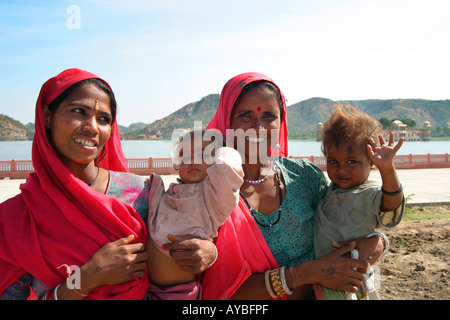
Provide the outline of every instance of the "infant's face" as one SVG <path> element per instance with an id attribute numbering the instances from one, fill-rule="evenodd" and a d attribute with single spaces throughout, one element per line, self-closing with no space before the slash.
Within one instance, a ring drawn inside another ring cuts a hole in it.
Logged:
<path id="1" fill-rule="evenodd" d="M 331 181 L 340 187 L 346 189 L 356 186 L 364 182 L 368 177 L 370 173 L 371 162 L 366 152 L 362 148 L 351 141 L 346 141 L 342 142 L 337 145 L 334 140 L 324 141 L 324 147 L 326 152 L 327 168 L 327 173 Z"/>
<path id="2" fill-rule="evenodd" d="M 182 161 L 179 167 L 179 176 L 181 180 L 185 183 L 195 183 L 203 181 L 207 177 L 206 169 L 212 165 L 212 159 L 209 158 L 214 156 L 214 154 L 210 155 L 209 152 L 204 152 L 206 147 L 212 142 L 208 141 L 202 141 L 202 145 L 200 149 L 200 147 L 194 148 L 194 138 L 191 142 L 191 147 L 190 154 L 186 154 L 182 148 L 180 151 L 180 157 Z"/>

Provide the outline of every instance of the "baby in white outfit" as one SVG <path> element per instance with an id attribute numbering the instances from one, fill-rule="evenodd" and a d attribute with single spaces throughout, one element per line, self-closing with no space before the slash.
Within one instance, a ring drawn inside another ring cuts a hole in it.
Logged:
<path id="1" fill-rule="evenodd" d="M 202 239 L 212 239 L 216 237 L 218 229 L 224 223 L 238 203 L 239 199 L 239 189 L 243 182 L 243 174 L 241 156 L 235 149 L 227 147 L 219 147 L 211 159 L 205 150 L 213 142 L 209 141 L 202 141 L 202 146 L 196 150 L 194 144 L 193 133 L 189 132 L 183 139 L 190 138 L 191 153 L 186 154 L 181 147 L 179 154 L 182 161 L 179 166 L 179 183 L 171 183 L 166 192 L 160 175 L 152 175 L 151 191 L 149 195 L 149 210 L 148 225 L 151 238 L 147 245 L 150 256 L 148 264 L 150 282 L 160 286 L 170 286 L 195 281 L 195 275 L 186 271 L 181 270 L 166 250 L 161 247 L 170 241 L 168 236 L 189 234 Z"/>

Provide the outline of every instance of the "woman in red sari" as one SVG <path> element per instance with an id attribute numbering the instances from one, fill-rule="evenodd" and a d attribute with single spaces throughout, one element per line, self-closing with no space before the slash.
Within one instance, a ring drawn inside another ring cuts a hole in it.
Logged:
<path id="1" fill-rule="evenodd" d="M 195 283 L 175 288 L 157 288 L 148 283 L 146 263 L 148 256 L 144 249 L 148 234 L 147 226 L 149 180 L 127 172 L 128 168 L 121 147 L 116 118 L 116 103 L 113 92 L 107 83 L 93 74 L 79 69 L 68 69 L 47 81 L 42 87 L 36 106 L 35 134 L 32 149 L 32 156 L 35 172 L 29 175 L 19 195 L 0 204 L 0 299 L 24 299 L 30 297 L 30 288 L 38 298 L 57 299 L 132 299 L 176 297 L 186 299 L 199 296 L 199 285 Z M 208 241 L 192 241 L 186 238 L 172 244 L 178 255 L 184 255 L 180 264 L 187 268 L 193 268 L 199 272 L 212 260 L 215 250 Z M 79 275 L 78 287 L 69 286 L 66 280 L 69 274 L 67 267 Z M 184 259 L 198 249 L 202 260 Z"/>
<path id="2" fill-rule="evenodd" d="M 307 160 L 295 160 L 287 158 L 288 152 L 287 108 L 282 92 L 270 78 L 260 73 L 244 73 L 233 78 L 223 87 L 217 112 L 207 129 L 218 129 L 227 140 L 228 145 L 237 148 L 244 160 L 243 167 L 245 174 L 239 204 L 224 225 L 220 228 L 216 243 L 219 253 L 216 263 L 204 272 L 202 283 L 204 299 L 301 299 L 310 297 L 311 285 L 317 283 L 347 291 L 355 292 L 363 279 L 367 264 L 365 260 L 348 259 L 341 256 L 354 248 L 355 243 L 337 244 L 341 248 L 330 254 L 314 261 L 313 238 L 313 211 L 327 191 L 327 182 L 321 170 Z M 378 257 L 381 253 L 382 242 L 375 237 L 366 239 L 357 239 L 357 244 L 362 257 Z"/>

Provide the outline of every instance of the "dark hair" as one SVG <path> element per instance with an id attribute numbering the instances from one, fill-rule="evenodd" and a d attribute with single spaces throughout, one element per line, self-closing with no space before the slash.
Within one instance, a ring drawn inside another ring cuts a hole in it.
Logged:
<path id="1" fill-rule="evenodd" d="M 64 91 L 49 104 L 48 107 L 51 112 L 55 111 L 59 106 L 75 89 L 88 84 L 92 84 L 96 86 L 103 91 L 109 96 L 110 100 L 110 105 L 112 118 L 112 122 L 114 122 L 116 116 L 117 110 L 117 103 L 113 92 L 108 85 L 105 84 L 102 80 L 95 78 L 89 78 L 91 79 L 86 79 L 78 82 L 74 84 Z"/>
<path id="2" fill-rule="evenodd" d="M 279 91 L 278 87 L 271 82 L 264 80 L 258 80 L 245 85 L 237 99 L 233 107 L 252 89 L 254 88 L 263 89 L 267 89 L 275 94 L 277 99 L 280 111 L 280 119 L 282 122 L 284 114 L 283 107 L 283 100 Z"/>
<path id="3" fill-rule="evenodd" d="M 332 106 L 337 110 L 330 114 L 323 126 L 322 139 L 323 140 L 321 148 L 325 156 L 327 156 L 324 144 L 325 142 L 330 141 L 334 142 L 336 146 L 345 141 L 352 141 L 356 144 L 359 145 L 362 151 L 367 154 L 367 146 L 371 138 L 376 141 L 376 137 L 381 131 L 381 124 L 367 114 L 354 108 L 350 104 L 344 103 L 343 104 Z"/>

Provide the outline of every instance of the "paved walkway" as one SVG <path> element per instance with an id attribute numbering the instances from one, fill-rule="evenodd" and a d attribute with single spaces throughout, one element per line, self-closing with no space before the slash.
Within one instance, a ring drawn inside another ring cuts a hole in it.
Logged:
<path id="1" fill-rule="evenodd" d="M 398 175 L 404 187 L 404 191 L 407 198 L 407 204 L 427 205 L 434 204 L 446 204 L 450 205 L 450 168 L 434 169 L 405 169 L 397 170 Z M 0 202 L 4 201 L 20 192 L 19 185 L 25 182 L 25 179 L 14 179 L 10 180 L 0 180 Z M 173 175 L 162 175 L 163 179 L 165 183 L 166 187 L 172 182 L 176 181 L 177 176 Z M 370 178 L 381 182 L 381 179 L 377 171 L 372 171 Z"/>

